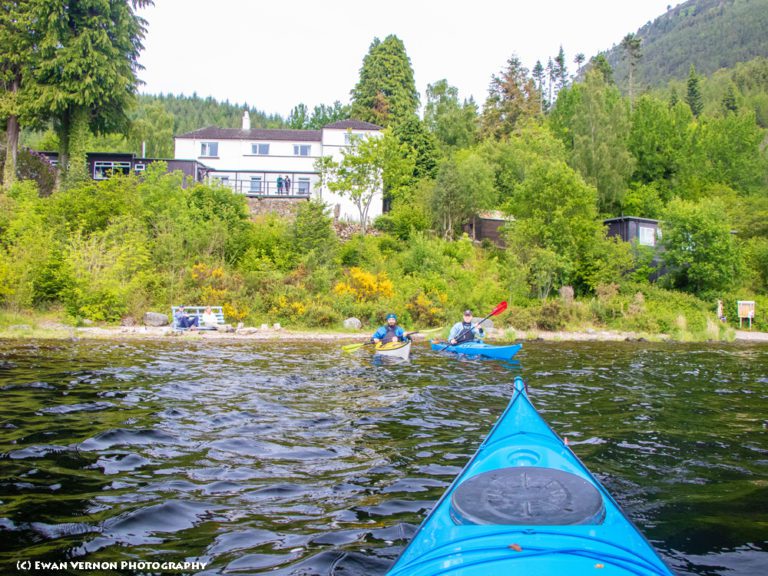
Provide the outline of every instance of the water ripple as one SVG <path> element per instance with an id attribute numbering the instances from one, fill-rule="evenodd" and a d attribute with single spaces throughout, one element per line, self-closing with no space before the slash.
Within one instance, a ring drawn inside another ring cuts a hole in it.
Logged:
<path id="1" fill-rule="evenodd" d="M 768 502 L 768 348 L 755 345 L 686 345 L 622 343 L 527 343 L 517 364 L 439 355 L 417 345 L 408 363 L 374 363 L 366 354 L 348 355 L 329 344 L 172 342 L 168 343 L 5 342 L 0 342 L 0 427 L 0 530 L 4 537 L 0 573 L 11 573 L 17 559 L 174 560 L 198 559 L 209 564 L 203 574 L 384 575 L 425 515 L 473 453 L 506 405 L 515 375 L 522 374 L 542 415 L 572 446 L 679 574 L 744 576 L 768 572 L 768 553 L 764 531 Z"/>

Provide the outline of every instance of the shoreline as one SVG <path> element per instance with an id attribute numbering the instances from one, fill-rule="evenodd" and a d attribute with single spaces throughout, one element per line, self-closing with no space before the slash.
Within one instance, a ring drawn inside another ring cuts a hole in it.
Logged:
<path id="1" fill-rule="evenodd" d="M 47 322 L 35 328 L 28 325 L 11 326 L 0 331 L 0 339 L 103 340 L 143 340 L 188 341 L 220 341 L 224 342 L 247 341 L 293 341 L 358 342 L 370 337 L 370 331 L 350 332 L 317 332 L 301 330 L 247 328 L 228 332 L 220 331 L 194 331 L 176 332 L 167 327 L 128 326 L 108 327 L 73 327 L 57 323 Z M 552 331 L 532 330 L 510 331 L 491 330 L 488 336 L 489 342 L 532 341 L 615 342 L 620 341 L 653 342 L 679 342 L 665 334 L 646 334 L 618 331 L 589 329 L 582 331 Z M 707 340 L 711 342 L 745 342 L 768 343 L 768 333 L 734 330 L 732 340 Z M 416 334 L 414 340 L 425 340 L 430 337 Z"/>

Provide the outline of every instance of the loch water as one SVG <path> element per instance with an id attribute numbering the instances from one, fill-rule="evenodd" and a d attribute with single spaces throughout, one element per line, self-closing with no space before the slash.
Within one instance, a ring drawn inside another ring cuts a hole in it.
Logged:
<path id="1" fill-rule="evenodd" d="M 677 575 L 768 575 L 768 346 L 752 344 L 584 343 L 527 342 L 514 364 L 431 352 L 423 342 L 415 344 L 409 362 L 377 362 L 366 351 L 344 355 L 336 343 L 212 342 L 201 336 L 198 342 L 0 341 L 0 574 L 14 574 L 22 561 L 155 562 L 205 562 L 201 574 L 384 575 L 421 521 L 479 445 L 511 397 L 513 376 L 522 375 L 539 412 L 611 493 Z M 104 574 L 155 574 L 160 570 L 100 570 Z M 68 569 L 56 574 L 95 573 Z"/>

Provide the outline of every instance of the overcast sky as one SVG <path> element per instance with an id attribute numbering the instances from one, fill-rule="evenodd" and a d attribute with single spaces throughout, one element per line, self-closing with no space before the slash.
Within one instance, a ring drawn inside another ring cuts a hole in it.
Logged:
<path id="1" fill-rule="evenodd" d="M 543 65 L 563 47 L 571 73 L 575 68 L 573 57 L 581 51 L 588 58 L 619 43 L 624 36 L 666 12 L 668 5 L 678 5 L 676 0 L 474 0 L 464 2 L 425 0 L 388 0 L 373 2 L 362 0 L 155 0 L 155 5 L 139 12 L 149 23 L 140 62 L 146 68 L 138 75 L 146 84 L 139 89 L 142 93 L 211 96 L 221 101 L 250 105 L 267 113 L 286 117 L 294 106 L 303 102 L 311 109 L 317 104 L 349 103 L 349 93 L 358 80 L 360 67 L 373 39 L 395 33 L 404 43 L 423 103 L 427 85 L 444 78 L 459 89 L 460 98 L 474 97 L 480 105 L 485 100 L 491 76 L 499 72 L 513 53 L 530 69 L 541 59 Z"/>

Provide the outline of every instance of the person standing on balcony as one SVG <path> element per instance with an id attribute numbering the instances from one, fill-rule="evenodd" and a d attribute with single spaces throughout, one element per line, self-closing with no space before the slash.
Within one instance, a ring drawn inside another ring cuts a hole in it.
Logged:
<path id="1" fill-rule="evenodd" d="M 286 175 L 284 181 L 284 187 L 286 195 L 290 194 L 291 180 L 288 175 Z"/>
<path id="2" fill-rule="evenodd" d="M 284 181 L 282 176 L 278 176 L 277 181 L 277 194 L 281 195 L 283 192 Z"/>

